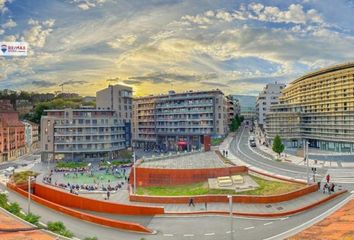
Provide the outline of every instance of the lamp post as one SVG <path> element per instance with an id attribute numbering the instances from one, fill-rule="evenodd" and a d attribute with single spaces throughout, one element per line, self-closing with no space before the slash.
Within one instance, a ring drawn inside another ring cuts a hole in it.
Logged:
<path id="1" fill-rule="evenodd" d="M 27 212 L 29 215 L 30 211 L 31 197 L 31 180 L 33 179 L 32 176 L 28 176 L 28 207 Z"/>
<path id="2" fill-rule="evenodd" d="M 230 213 L 229 211 L 230 217 L 230 239 L 233 240 L 233 206 L 232 195 L 229 195 L 227 196 L 229 200 L 229 207 L 230 211 L 229 209 Z"/>
<path id="3" fill-rule="evenodd" d="M 134 162 L 133 167 L 134 183 L 133 189 L 133 193 L 136 194 L 136 155 L 134 151 L 133 153 L 133 160 Z"/>
<path id="4" fill-rule="evenodd" d="M 306 162 L 306 166 L 307 180 L 307 184 L 311 183 L 310 182 L 309 164 L 308 154 L 309 148 L 309 143 L 305 138 L 304 141 L 304 158 Z"/>

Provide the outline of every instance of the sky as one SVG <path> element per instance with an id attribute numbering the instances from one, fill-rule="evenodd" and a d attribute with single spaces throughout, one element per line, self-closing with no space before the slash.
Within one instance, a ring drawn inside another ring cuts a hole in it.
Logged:
<path id="1" fill-rule="evenodd" d="M 165 93 L 171 89 L 178 91 L 195 90 L 220 89 L 226 94 L 245 94 L 256 95 L 268 83 L 279 82 L 288 83 L 306 73 L 327 66 L 354 60 L 354 0 L 244 1 L 228 0 L 30 0 L 0 0 L 0 41 L 26 41 L 29 45 L 28 57 L 0 57 L 0 89 L 10 89 L 43 92 L 54 92 L 63 90 L 59 85 L 64 83 L 64 92 L 78 93 L 84 96 L 94 96 L 96 91 L 106 87 L 110 84 L 125 84 L 133 87 L 135 96 Z"/>

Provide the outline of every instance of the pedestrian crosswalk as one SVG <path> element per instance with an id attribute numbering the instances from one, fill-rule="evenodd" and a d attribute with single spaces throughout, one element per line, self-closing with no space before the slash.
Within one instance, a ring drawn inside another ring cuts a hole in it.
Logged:
<path id="1" fill-rule="evenodd" d="M 330 182 L 339 183 L 354 183 L 354 169 L 328 169 L 327 173 L 326 174 L 322 180 L 323 182 L 326 181 L 326 177 L 329 173 L 330 177 Z"/>

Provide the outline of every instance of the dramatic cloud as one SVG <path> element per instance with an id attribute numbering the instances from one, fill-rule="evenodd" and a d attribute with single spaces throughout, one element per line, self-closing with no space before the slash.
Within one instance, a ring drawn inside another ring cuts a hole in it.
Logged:
<path id="1" fill-rule="evenodd" d="M 3 14 L 7 11 L 8 11 L 8 8 L 6 6 L 7 3 L 11 3 L 13 1 L 11 0 L 0 0 L 0 13 Z"/>
<path id="2" fill-rule="evenodd" d="M 4 29 L 16 27 L 17 26 L 16 22 L 11 19 L 10 18 L 7 22 L 1 25 Z"/>
<path id="3" fill-rule="evenodd" d="M 23 36 L 23 40 L 28 42 L 29 43 L 31 47 L 40 47 L 38 48 L 44 47 L 45 44 L 48 36 L 49 36 L 53 29 L 52 28 L 55 22 L 55 19 L 51 19 L 44 21 L 33 20 L 32 17 L 28 22 L 28 23 L 31 27 L 29 29 L 25 31 Z"/>
<path id="4" fill-rule="evenodd" d="M 47 87 L 51 87 L 56 85 L 58 84 L 42 80 L 33 80 L 31 83 L 33 86 L 43 88 Z"/>
<path id="5" fill-rule="evenodd" d="M 128 46 L 130 46 L 135 43 L 136 39 L 137 39 L 136 36 L 132 35 L 128 35 L 120 38 L 115 39 L 115 40 L 108 42 L 108 45 L 112 47 L 113 48 L 120 48 Z"/>
<path id="6" fill-rule="evenodd" d="M 41 5 L 32 0 L 10 1 L 0 0 L 0 11 L 7 9 L 1 16 L 0 33 L 2 41 L 27 41 L 30 45 L 29 55 L 25 58 L 0 58 L 1 75 L 0 88 L 25 89 L 54 92 L 62 89 L 59 85 L 64 83 L 66 91 L 90 95 L 111 83 L 122 83 L 132 85 L 136 95 L 157 94 L 169 90 L 184 91 L 190 89 L 203 89 L 220 88 L 226 93 L 256 93 L 262 89 L 266 83 L 277 81 L 287 83 L 309 71 L 330 65 L 353 60 L 354 51 L 354 23 L 353 6 L 346 0 L 336 1 L 335 8 L 329 6 L 334 3 L 329 0 L 313 1 L 235 1 L 214 1 L 204 0 L 196 1 L 154 0 L 135 1 L 127 0 L 85 0 L 43 1 Z M 24 5 L 37 11 L 22 10 Z"/>
<path id="7" fill-rule="evenodd" d="M 204 81 L 200 82 L 202 85 L 206 85 L 214 87 L 231 87 L 228 85 L 223 83 L 217 82 L 211 82 Z"/>
<path id="8" fill-rule="evenodd" d="M 76 85 L 83 84 L 87 83 L 87 81 L 79 80 L 71 80 L 63 82 L 59 85 Z"/>
<path id="9" fill-rule="evenodd" d="M 145 81 L 149 81 L 155 83 L 169 83 L 174 81 L 181 82 L 190 82 L 188 81 L 198 82 L 202 80 L 214 79 L 218 77 L 217 76 L 216 73 L 212 73 L 200 75 L 185 75 L 173 73 L 150 73 L 152 74 L 148 74 L 145 76 L 134 76 L 129 78 L 129 80 L 141 81 L 141 82 Z"/>
<path id="10" fill-rule="evenodd" d="M 83 10 L 90 10 L 88 9 L 93 8 L 97 6 L 101 6 L 105 1 L 106 3 L 106 0 L 73 0 L 72 3 L 76 4 L 78 8 L 82 9 Z"/>
<path id="11" fill-rule="evenodd" d="M 238 10 L 232 11 L 228 11 L 223 9 L 215 10 L 216 11 L 210 10 L 203 12 L 205 13 L 194 15 L 186 15 L 182 17 L 180 21 L 175 23 L 180 25 L 189 26 L 192 24 L 205 25 L 209 25 L 213 24 L 217 21 L 229 22 L 241 20 L 247 21 L 248 20 L 256 20 L 265 22 L 282 23 L 304 24 L 309 23 L 314 23 L 318 24 L 323 22 L 322 16 L 314 9 L 310 9 L 305 11 L 302 5 L 298 4 L 293 4 L 289 5 L 288 9 L 282 10 L 275 6 L 266 6 L 260 3 L 251 3 L 247 5 L 242 5 Z"/>

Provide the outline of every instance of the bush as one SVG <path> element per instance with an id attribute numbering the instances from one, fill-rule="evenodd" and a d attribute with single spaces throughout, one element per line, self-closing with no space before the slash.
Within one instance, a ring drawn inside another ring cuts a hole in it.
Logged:
<path id="1" fill-rule="evenodd" d="M 6 210 L 15 215 L 19 216 L 21 212 L 21 209 L 18 203 L 14 202 L 16 203 L 12 203 L 5 207 Z"/>
<path id="2" fill-rule="evenodd" d="M 133 157 L 133 152 L 129 150 L 121 150 L 119 153 L 119 154 L 122 158 L 127 160 L 128 161 L 132 159 Z"/>
<path id="3" fill-rule="evenodd" d="M 88 166 L 88 163 L 78 162 L 61 162 L 56 165 L 56 168 L 84 168 Z"/>
<path id="4" fill-rule="evenodd" d="M 68 237 L 70 238 L 74 236 L 73 233 L 66 229 L 65 225 L 61 222 L 48 222 L 47 225 L 48 230 L 66 237 Z"/>
<path id="5" fill-rule="evenodd" d="M 25 215 L 23 219 L 26 221 L 35 225 L 38 225 L 40 217 L 40 216 L 30 213 L 26 215 L 26 217 Z"/>
<path id="6" fill-rule="evenodd" d="M 98 238 L 96 237 L 88 237 L 84 238 L 84 240 L 98 240 Z"/>
<path id="7" fill-rule="evenodd" d="M 22 184 L 27 182 L 28 181 L 28 177 L 31 176 L 37 177 L 35 176 L 39 175 L 38 173 L 31 171 L 24 171 L 22 172 L 17 172 L 13 174 L 12 179 L 15 184 Z"/>
<path id="8" fill-rule="evenodd" d="M 2 193 L 1 195 L 0 193 L 0 207 L 5 208 L 8 204 L 8 199 L 6 194 Z"/>

